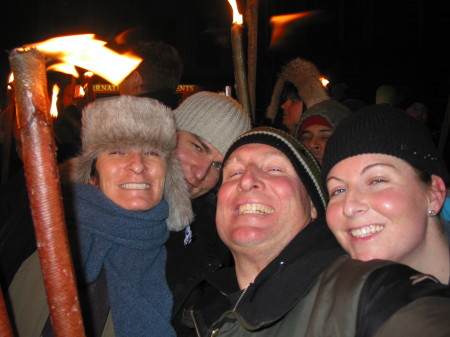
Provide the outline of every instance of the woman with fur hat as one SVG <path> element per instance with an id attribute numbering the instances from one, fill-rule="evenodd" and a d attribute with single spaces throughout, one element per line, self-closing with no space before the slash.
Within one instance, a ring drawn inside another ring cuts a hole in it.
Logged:
<path id="1" fill-rule="evenodd" d="M 342 121 L 328 141 L 323 162 L 322 173 L 330 198 L 327 210 L 327 223 L 344 249 L 354 258 L 365 261 L 375 259 L 384 259 L 403 263 L 424 273 L 435 276 L 441 283 L 449 284 L 450 276 L 450 259 L 449 240 L 439 215 L 446 197 L 446 186 L 449 182 L 449 175 L 445 164 L 437 150 L 427 129 L 402 110 L 386 104 L 379 104 L 364 108 Z"/>
<path id="2" fill-rule="evenodd" d="M 64 188 L 64 199 L 69 230 L 75 265 L 80 285 L 80 294 L 87 336 L 176 336 L 170 321 L 172 305 L 172 298 L 165 276 L 166 251 L 164 245 L 169 235 L 169 230 L 181 230 L 192 221 L 192 212 L 189 194 L 175 153 L 176 139 L 176 129 L 174 117 L 170 109 L 153 99 L 128 96 L 99 100 L 87 106 L 83 113 L 82 153 L 61 166 L 62 182 L 71 182 Z M 25 288 L 41 283 L 34 277 L 33 254 L 20 268 L 9 290 L 19 336 L 47 336 L 49 322 L 44 303 L 38 304 L 22 295 Z M 110 307 L 113 328 L 107 318 Z M 107 287 L 107 296 L 100 296 L 106 291 L 105 282 Z"/>
<path id="3" fill-rule="evenodd" d="M 280 106 L 283 110 L 283 118 L 287 113 L 286 107 L 291 109 L 288 101 L 291 101 L 291 106 L 297 101 L 297 110 L 302 110 L 296 114 L 297 118 L 293 125 L 288 125 L 283 119 L 283 124 L 288 128 L 291 135 L 297 135 L 299 123 L 308 115 L 319 110 L 327 110 L 330 106 L 333 111 L 337 109 L 346 113 L 350 113 L 350 109 L 334 100 L 330 98 L 320 79 L 322 76 L 317 68 L 313 63 L 299 58 L 295 58 L 283 67 L 273 90 L 272 97 L 266 115 L 274 123 L 278 118 L 277 114 Z M 290 93 L 286 102 L 285 95 L 287 89 Z M 296 99 L 288 99 L 295 96 Z M 295 94 L 292 94 L 293 90 Z"/>

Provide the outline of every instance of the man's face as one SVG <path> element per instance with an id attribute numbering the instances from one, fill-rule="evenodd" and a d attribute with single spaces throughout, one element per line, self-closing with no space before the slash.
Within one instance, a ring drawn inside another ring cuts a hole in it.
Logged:
<path id="1" fill-rule="evenodd" d="M 280 151 L 273 147 L 262 144 L 246 144 L 234 151 L 224 164 L 223 173 L 223 181 L 219 191 L 216 218 L 217 229 L 221 238 L 234 254 L 241 252 L 248 252 L 276 257 L 292 239 L 316 216 L 316 211 L 303 184 L 288 158 Z"/>
<path id="2" fill-rule="evenodd" d="M 177 154 L 183 171 L 184 177 L 192 198 L 196 198 L 210 191 L 218 182 L 224 156 L 209 142 L 193 133 L 179 130 L 177 133 Z"/>
<path id="3" fill-rule="evenodd" d="M 314 124 L 305 128 L 298 136 L 298 140 L 309 149 L 321 166 L 322 164 L 323 157 L 327 141 L 331 136 L 334 130 L 328 126 L 320 124 Z"/>

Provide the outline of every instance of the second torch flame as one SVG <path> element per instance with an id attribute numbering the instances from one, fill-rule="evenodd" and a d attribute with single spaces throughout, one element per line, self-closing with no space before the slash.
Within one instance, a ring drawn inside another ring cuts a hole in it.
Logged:
<path id="1" fill-rule="evenodd" d="M 142 61 L 142 59 L 132 54 L 120 54 L 105 46 L 106 42 L 94 39 L 94 34 L 84 34 L 80 35 L 75 35 L 52 38 L 44 41 L 23 46 L 24 49 L 35 48 L 45 55 L 62 62 L 63 65 L 59 64 L 56 68 L 60 71 L 71 74 L 76 77 L 79 77 L 74 65 L 91 71 L 107 80 L 112 84 L 117 85 L 133 71 Z"/>

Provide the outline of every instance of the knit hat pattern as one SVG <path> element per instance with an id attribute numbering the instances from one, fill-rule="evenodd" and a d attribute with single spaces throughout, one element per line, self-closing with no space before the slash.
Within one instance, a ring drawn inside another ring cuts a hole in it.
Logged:
<path id="1" fill-rule="evenodd" d="M 82 123 L 82 149 L 81 154 L 69 160 L 60 166 L 61 182 L 79 183 L 86 184 L 90 180 L 95 159 L 102 154 L 119 150 L 125 151 L 131 149 L 140 151 L 152 149 L 161 151 L 166 161 L 166 170 L 164 196 L 169 204 L 169 216 L 167 223 L 169 230 L 180 230 L 192 223 L 193 215 L 189 191 L 185 182 L 183 172 L 176 156 L 176 125 L 172 110 L 156 100 L 148 98 L 128 96 L 116 97 L 96 100 L 83 110 Z"/>
<path id="2" fill-rule="evenodd" d="M 330 124 L 333 129 L 336 127 L 339 122 L 352 113 L 350 109 L 337 101 L 329 99 L 316 104 L 307 109 L 302 115 L 300 120 L 296 127 L 295 136 L 297 136 L 301 129 L 304 129 L 304 123 L 309 119 L 313 117 L 318 116 L 322 117 Z"/>
<path id="3" fill-rule="evenodd" d="M 174 112 L 178 130 L 190 132 L 199 136 L 206 140 L 219 150 L 219 152 L 224 155 L 227 149 L 237 137 L 251 128 L 251 122 L 250 118 L 241 105 L 236 100 L 231 97 L 211 92 L 203 91 L 192 95 L 185 99 Z"/>
<path id="4" fill-rule="evenodd" d="M 310 197 L 319 217 L 325 216 L 325 212 L 327 200 L 326 194 L 320 179 L 320 169 L 315 159 L 307 148 L 290 135 L 281 130 L 270 127 L 257 127 L 240 136 L 231 146 L 225 156 L 224 162 L 239 147 L 247 144 L 256 143 L 269 145 L 277 149 L 287 156 L 305 187 Z"/>
<path id="5" fill-rule="evenodd" d="M 394 156 L 405 161 L 418 170 L 440 176 L 448 186 L 449 176 L 445 163 L 437 150 L 435 145 L 427 128 L 418 122 L 404 111 L 386 104 L 378 104 L 365 107 L 352 114 L 338 125 L 327 143 L 322 164 L 322 178 L 324 182 L 331 169 L 339 162 L 350 157 L 362 154 L 372 154 L 376 153 Z"/>

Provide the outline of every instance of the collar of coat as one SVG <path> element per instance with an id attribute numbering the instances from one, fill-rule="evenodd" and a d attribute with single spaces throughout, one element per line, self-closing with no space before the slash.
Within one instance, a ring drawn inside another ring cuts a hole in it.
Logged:
<path id="1" fill-rule="evenodd" d="M 331 262 L 344 253 L 327 226 L 324 219 L 316 219 L 298 234 L 291 242 L 257 277 L 254 283 L 250 284 L 244 292 L 240 291 L 228 294 L 230 301 L 238 304 L 234 310 L 247 325 L 256 329 L 270 324 L 283 316 L 301 300 L 312 286 L 319 275 Z M 228 291 L 236 287 L 237 283 L 235 275 L 228 275 L 224 277 L 225 269 L 221 275 L 222 282 L 226 280 Z M 216 282 L 212 282 L 220 289 L 227 289 Z"/>

